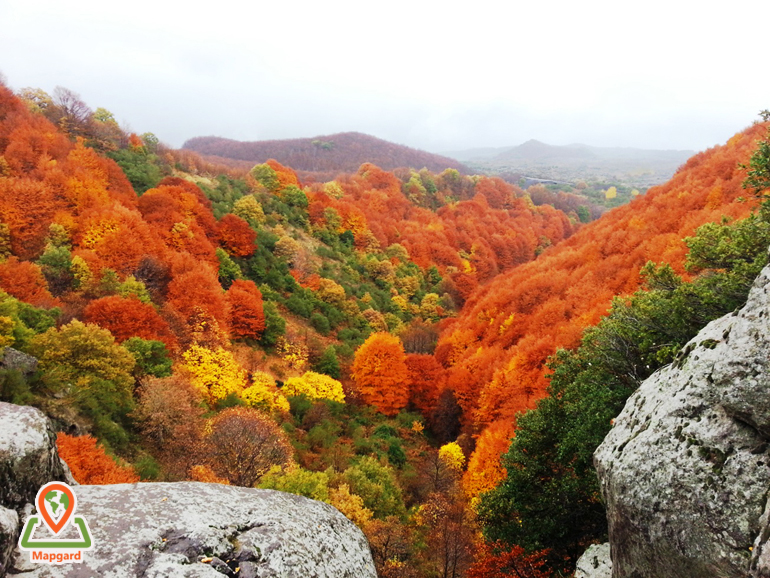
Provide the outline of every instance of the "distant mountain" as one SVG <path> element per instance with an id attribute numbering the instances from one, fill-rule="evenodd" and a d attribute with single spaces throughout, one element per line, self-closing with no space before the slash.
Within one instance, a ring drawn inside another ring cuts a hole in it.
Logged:
<path id="1" fill-rule="evenodd" d="M 456 160 L 415 149 L 356 132 L 349 132 L 310 138 L 245 142 L 212 136 L 191 138 L 182 147 L 207 156 L 212 156 L 257 164 L 272 158 L 301 172 L 324 173 L 333 175 L 338 172 L 355 172 L 364 162 L 370 162 L 385 170 L 406 167 L 420 169 L 424 167 L 434 172 L 440 172 L 447 168 L 453 168 L 463 173 L 470 173 L 469 169 Z"/>
<path id="2" fill-rule="evenodd" d="M 574 144 L 561 146 L 551 145 L 535 140 L 530 140 L 520 145 L 511 147 L 471 149 L 446 154 L 469 164 L 473 170 L 494 174 L 516 174 L 543 179 L 574 182 L 582 180 L 595 181 L 620 182 L 639 187 L 647 187 L 667 181 L 683 163 L 693 155 L 695 151 L 663 150 L 628 148 L 597 147 L 581 144 Z"/>
<path id="3" fill-rule="evenodd" d="M 487 147 L 467 149 L 456 151 L 446 151 L 442 152 L 443 155 L 464 163 L 468 162 L 488 160 L 499 155 L 500 154 L 513 148 L 513 146 L 509 146 L 505 147 Z"/>

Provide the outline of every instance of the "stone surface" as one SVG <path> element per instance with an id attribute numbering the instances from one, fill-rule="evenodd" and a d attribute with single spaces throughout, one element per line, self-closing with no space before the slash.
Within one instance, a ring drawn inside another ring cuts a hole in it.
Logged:
<path id="1" fill-rule="evenodd" d="M 609 543 L 591 545 L 578 560 L 576 566 L 576 570 L 574 578 L 612 578 L 612 563 L 610 557 L 610 547 Z"/>
<path id="2" fill-rule="evenodd" d="M 330 505 L 287 493 L 192 482 L 146 483 L 103 486 L 79 486 L 76 491 L 78 501 L 77 514 L 86 517 L 96 547 L 86 554 L 84 563 L 49 567 L 41 566 L 22 572 L 18 576 L 55 577 L 93 577 L 116 578 L 141 576 L 159 578 L 173 576 L 206 577 L 239 576 L 301 578 L 377 578 L 367 540 L 356 526 Z M 65 537 L 77 537 L 71 527 Z"/>
<path id="3" fill-rule="evenodd" d="M 38 360 L 34 357 L 10 347 L 6 347 L 0 351 L 0 367 L 19 371 L 25 375 L 29 375 L 35 372 L 38 366 Z"/>
<path id="4" fill-rule="evenodd" d="M 16 511 L 0 507 L 0 576 L 4 576 L 12 564 L 12 556 L 18 536 L 19 526 L 19 517 Z"/>
<path id="5" fill-rule="evenodd" d="M 74 484 L 68 469 L 59 457 L 56 448 L 55 441 L 56 437 L 48 419 L 41 411 L 31 407 L 0 402 L 0 505 L 17 510 L 26 504 L 34 502 L 38 489 L 45 483 L 56 480 Z"/>
<path id="6" fill-rule="evenodd" d="M 656 372 L 631 396 L 611 431 L 593 456 L 607 508 L 614 578 L 668 578 L 676 576 L 695 578 L 770 576 L 770 556 L 767 497 L 770 486 L 770 375 L 768 371 L 770 344 L 770 269 L 765 268 L 754 284 L 745 308 L 710 323 L 682 350 L 674 363 Z"/>
<path id="7" fill-rule="evenodd" d="M 0 402 L 0 578 L 10 569 L 11 575 L 45 577 L 166 577 L 173 576 L 208 577 L 235 576 L 246 578 L 282 577 L 287 578 L 377 578 L 366 537 L 356 526 L 330 505 L 287 493 L 191 482 L 80 486 L 76 487 L 77 515 L 87 518 L 95 548 L 84 554 L 84 563 L 54 566 L 30 563 L 29 554 L 20 552 L 16 545 L 21 524 L 34 514 L 33 502 L 40 486 L 54 479 L 76 485 L 56 450 L 55 437 L 49 421 L 39 410 Z M 77 538 L 77 529 L 72 525 L 57 538 Z M 38 526 L 32 539 L 45 538 L 47 530 Z"/>

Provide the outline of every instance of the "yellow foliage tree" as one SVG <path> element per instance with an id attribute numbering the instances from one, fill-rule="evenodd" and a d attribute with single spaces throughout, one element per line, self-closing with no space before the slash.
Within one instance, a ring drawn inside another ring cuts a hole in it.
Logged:
<path id="1" fill-rule="evenodd" d="M 451 442 L 442 446 L 439 450 L 439 458 L 450 467 L 457 471 L 461 471 L 465 462 L 465 456 L 459 445 L 455 442 Z"/>
<path id="2" fill-rule="evenodd" d="M 86 291 L 90 289 L 94 281 L 94 277 L 86 261 L 78 255 L 75 255 L 72 259 L 72 263 L 71 270 L 76 283 L 76 287 L 81 291 Z"/>
<path id="3" fill-rule="evenodd" d="M 279 337 L 276 343 L 276 351 L 289 366 L 291 368 L 297 371 L 302 371 L 306 366 L 308 362 L 308 358 L 309 354 L 306 346 L 300 343 L 291 343 L 283 337 Z"/>
<path id="4" fill-rule="evenodd" d="M 277 390 L 276 383 L 270 374 L 261 371 L 253 372 L 252 379 L 252 385 L 242 391 L 241 397 L 249 406 L 266 411 L 275 410 L 281 412 L 289 412 L 289 401 Z"/>
<path id="5" fill-rule="evenodd" d="M 610 186 L 605 192 L 605 198 L 608 199 L 612 199 L 617 197 L 617 190 L 615 186 Z"/>
<path id="6" fill-rule="evenodd" d="M 342 484 L 337 488 L 329 488 L 329 502 L 350 520 L 362 529 L 373 518 L 373 512 L 364 506 L 363 499 L 356 494 L 350 492 L 348 484 Z"/>
<path id="7" fill-rule="evenodd" d="M 4 347 L 13 345 L 15 339 L 13 335 L 13 331 L 15 327 L 15 324 L 12 318 L 7 316 L 0 316 L 0 349 L 4 348 Z"/>
<path id="8" fill-rule="evenodd" d="M 345 397 L 341 382 L 323 374 L 309 371 L 305 373 L 302 377 L 291 377 L 284 383 L 283 392 L 286 396 L 297 396 L 303 394 L 312 399 L 327 399 L 339 402 L 344 403 Z"/>
<path id="9" fill-rule="evenodd" d="M 420 305 L 420 314 L 425 319 L 434 320 L 438 318 L 439 296 L 435 293 L 428 293 L 423 298 Z"/>
<path id="10" fill-rule="evenodd" d="M 342 198 L 344 195 L 344 191 L 340 185 L 336 181 L 332 181 L 324 184 L 324 192 L 330 196 L 336 199 Z"/>
<path id="11" fill-rule="evenodd" d="M 250 226 L 255 227 L 265 222 L 266 218 L 262 206 L 253 195 L 245 195 L 236 201 L 233 206 L 233 214 L 245 220 Z"/>
<path id="12" fill-rule="evenodd" d="M 408 302 L 402 295 L 396 295 L 391 298 L 391 301 L 402 311 L 406 311 L 408 307 Z"/>
<path id="13" fill-rule="evenodd" d="M 368 308 L 361 313 L 371 328 L 376 332 L 388 332 L 388 326 L 382 313 L 371 308 Z"/>
<path id="14" fill-rule="evenodd" d="M 319 299 L 327 303 L 334 304 L 342 304 L 346 299 L 346 295 L 343 287 L 331 279 L 322 278 L 319 282 L 319 288 L 316 293 Z"/>
<path id="15" fill-rule="evenodd" d="M 191 375 L 193 385 L 206 394 L 213 400 L 223 399 L 232 393 L 240 394 L 246 382 L 246 373 L 236 361 L 230 352 L 220 347 L 215 350 L 207 349 L 198 345 L 193 345 L 183 353 L 184 365 Z"/>

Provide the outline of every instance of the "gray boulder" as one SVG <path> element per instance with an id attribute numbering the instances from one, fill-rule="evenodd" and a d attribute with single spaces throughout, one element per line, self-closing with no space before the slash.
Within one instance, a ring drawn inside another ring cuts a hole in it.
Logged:
<path id="1" fill-rule="evenodd" d="M 744 309 L 710 323 L 682 350 L 674 363 L 650 376 L 629 399 L 611 431 L 595 453 L 594 460 L 608 512 L 613 577 L 618 578 L 670 578 L 676 576 L 692 578 L 770 577 L 770 510 L 765 509 L 770 485 L 770 374 L 768 370 L 770 346 L 770 268 L 765 268 L 754 284 Z"/>
<path id="2" fill-rule="evenodd" d="M 31 375 L 37 370 L 38 364 L 38 360 L 34 357 L 10 347 L 6 347 L 0 351 L 0 367 L 5 369 L 16 370 L 20 372 L 24 375 Z"/>
<path id="3" fill-rule="evenodd" d="M 591 545 L 578 560 L 576 566 L 576 570 L 574 578 L 612 578 L 612 563 L 610 557 L 610 547 L 609 543 Z"/>
<path id="4" fill-rule="evenodd" d="M 0 507 L 0 576 L 4 576 L 11 566 L 13 552 L 18 539 L 19 523 L 19 517 L 16 511 Z"/>
<path id="5" fill-rule="evenodd" d="M 30 567 L 22 562 L 16 569 L 20 576 L 51 577 L 99 577 L 108 578 L 187 576 L 198 577 L 236 576 L 302 578 L 318 577 L 339 578 L 377 578 L 367 541 L 362 532 L 338 511 L 328 504 L 281 492 L 190 482 L 125 484 L 102 486 L 79 486 L 76 491 L 78 501 L 77 514 L 87 518 L 95 548 L 85 554 L 82 564 Z M 77 538 L 71 527 L 65 537 Z"/>
<path id="6" fill-rule="evenodd" d="M 47 417 L 39 409 L 0 402 L 0 506 L 18 510 L 28 503 L 33 503 L 38 490 L 45 483 L 56 480 L 74 484 L 68 468 L 59 457 L 56 448 L 56 436 Z"/>

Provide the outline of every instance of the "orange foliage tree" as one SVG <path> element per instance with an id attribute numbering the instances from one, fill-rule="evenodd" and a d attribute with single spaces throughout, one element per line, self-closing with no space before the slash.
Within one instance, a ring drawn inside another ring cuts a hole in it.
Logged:
<path id="1" fill-rule="evenodd" d="M 219 232 L 219 241 L 222 247 L 231 255 L 238 257 L 247 257 L 252 255 L 256 247 L 254 243 L 256 238 L 256 234 L 245 220 L 233 214 L 226 214 L 219 222 L 218 230 Z"/>
<path id="2" fill-rule="evenodd" d="M 365 402 L 375 407 L 385 415 L 393 416 L 406 406 L 409 400 L 409 376 L 403 346 L 399 338 L 389 334 L 380 332 L 372 334 L 356 351 L 352 372 L 360 393 Z"/>
<path id="3" fill-rule="evenodd" d="M 528 555 L 520 546 L 509 547 L 500 543 L 488 544 L 483 542 L 477 546 L 475 554 L 475 561 L 468 571 L 467 578 L 498 578 L 509 576 L 520 578 L 549 578 L 552 574 L 543 568 L 545 564 L 546 551 L 537 552 Z"/>
<path id="4" fill-rule="evenodd" d="M 498 458 L 508 450 L 513 432 L 513 426 L 509 421 L 496 422 L 487 427 L 478 438 L 475 449 L 468 463 L 468 467 L 463 477 L 463 488 L 465 492 L 472 500 L 482 493 L 494 489 L 497 485 L 506 475 L 506 471 Z"/>
<path id="5" fill-rule="evenodd" d="M 213 341 L 219 341 L 227 331 L 228 323 L 225 296 L 215 271 L 209 263 L 197 261 L 191 254 L 183 253 L 174 256 L 171 265 L 172 279 L 168 285 L 167 296 L 169 303 L 180 316 L 184 326 L 185 340 L 195 340 L 197 335 L 209 335 Z"/>
<path id="6" fill-rule="evenodd" d="M 87 485 L 129 483 L 139 482 L 139 477 L 131 466 L 119 466 L 107 453 L 102 446 L 97 446 L 97 440 L 90 436 L 73 436 L 60 432 L 57 436 L 57 446 L 60 456 L 70 468 L 73 476 L 78 483 Z"/>
<path id="7" fill-rule="evenodd" d="M 161 341 L 170 349 L 175 349 L 176 341 L 166 322 L 151 305 L 143 303 L 134 297 L 126 298 L 118 296 L 109 296 L 89 302 L 84 311 L 85 322 L 94 323 L 110 331 L 118 342 L 122 342 L 131 337 L 139 337 L 143 339 Z"/>
<path id="8" fill-rule="evenodd" d="M 57 305 L 58 301 L 51 295 L 41 269 L 37 264 L 19 260 L 15 257 L 11 257 L 0 263 L 0 287 L 12 296 L 36 306 L 45 307 L 51 307 Z"/>
<path id="9" fill-rule="evenodd" d="M 226 293 L 226 299 L 229 306 L 229 316 L 231 333 L 233 337 L 258 339 L 266 328 L 263 307 L 262 294 L 253 281 L 247 280 L 235 280 Z"/>
<path id="10" fill-rule="evenodd" d="M 428 416 L 435 407 L 440 393 L 445 384 L 445 370 L 436 360 L 434 356 L 425 354 L 408 354 L 405 361 L 408 370 L 409 388 L 410 393 L 409 402 L 424 416 Z"/>

